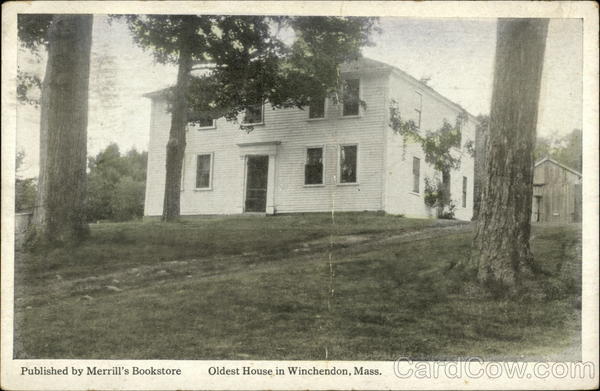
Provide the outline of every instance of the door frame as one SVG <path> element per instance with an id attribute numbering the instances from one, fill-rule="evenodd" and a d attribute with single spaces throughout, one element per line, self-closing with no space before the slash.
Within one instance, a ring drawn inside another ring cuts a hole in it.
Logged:
<path id="1" fill-rule="evenodd" d="M 267 213 L 268 197 L 269 190 L 270 184 L 269 172 L 271 164 L 271 160 L 268 155 L 256 154 L 245 155 L 244 164 L 244 177 L 243 198 L 243 202 L 242 206 L 243 210 L 243 213 L 252 214 L 262 214 Z M 247 211 L 246 209 L 247 205 L 248 187 L 247 188 L 249 171 L 248 172 L 249 163 L 249 159 L 254 157 L 267 157 L 267 182 L 265 198 L 265 211 Z"/>
<path id="2" fill-rule="evenodd" d="M 278 148 L 281 143 L 280 141 L 270 141 L 266 142 L 261 142 L 243 143 L 237 144 L 240 149 L 240 158 L 242 166 L 240 170 L 243 176 L 241 179 L 241 193 L 239 197 L 239 209 L 240 213 L 257 214 L 275 214 L 276 211 L 275 204 L 276 170 L 276 156 L 278 152 Z M 246 193 L 247 181 L 247 157 L 255 155 L 268 156 L 267 192 L 266 208 L 266 212 L 245 212 Z"/>

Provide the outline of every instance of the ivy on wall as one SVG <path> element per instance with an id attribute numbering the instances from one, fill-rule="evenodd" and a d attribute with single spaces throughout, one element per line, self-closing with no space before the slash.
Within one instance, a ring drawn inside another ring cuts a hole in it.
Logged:
<path id="1" fill-rule="evenodd" d="M 428 207 L 438 207 L 438 217 L 453 216 L 454 204 L 450 196 L 450 172 L 460 168 L 463 150 L 473 156 L 473 144 L 471 140 L 467 140 L 461 148 L 462 138 L 462 128 L 468 120 L 468 114 L 462 110 L 457 116 L 453 124 L 444 118 L 441 127 L 433 131 L 429 130 L 422 131 L 413 120 L 403 120 L 397 101 L 392 100 L 389 109 L 389 125 L 393 132 L 403 137 L 403 161 L 406 153 L 406 146 L 409 141 L 417 143 L 421 146 L 425 155 L 425 161 L 434 167 L 434 169 L 442 173 L 442 182 L 435 185 L 431 184 L 439 179 L 425 178 L 426 189 L 430 190 L 425 198 L 425 202 Z"/>

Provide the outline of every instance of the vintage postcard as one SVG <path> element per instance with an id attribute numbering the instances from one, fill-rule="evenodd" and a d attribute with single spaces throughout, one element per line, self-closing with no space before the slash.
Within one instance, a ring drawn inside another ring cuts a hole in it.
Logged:
<path id="1" fill-rule="evenodd" d="M 6 390 L 537 389 L 598 389 L 598 10 L 596 2 L 535 2 L 207 1 L 82 2 L 38 1 L 4 3 L 2 18 L 2 248 L 1 387 Z"/>

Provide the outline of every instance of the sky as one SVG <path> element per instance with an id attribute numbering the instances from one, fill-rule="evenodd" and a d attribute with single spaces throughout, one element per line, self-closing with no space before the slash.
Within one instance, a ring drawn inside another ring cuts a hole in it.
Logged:
<path id="1" fill-rule="evenodd" d="M 364 56 L 396 66 L 417 78 L 427 77 L 429 86 L 475 115 L 490 113 L 496 34 L 496 19 L 434 18 L 380 18 L 382 33 L 373 35 L 374 46 L 363 49 Z M 172 85 L 176 82 L 176 66 L 157 64 L 150 54 L 135 45 L 126 26 L 117 20 L 109 24 L 106 16 L 96 15 L 94 21 L 90 82 L 88 129 L 88 155 L 93 156 L 113 142 L 118 144 L 122 152 L 130 149 L 147 150 L 150 124 L 150 101 L 142 95 Z M 538 135 L 562 135 L 582 126 L 582 23 L 580 19 L 551 19 L 547 38 L 538 121 Z M 39 167 L 39 108 L 19 104 L 17 111 L 17 151 L 25 151 L 24 163 L 18 173 L 20 177 L 36 177 Z M 18 59 L 20 69 L 43 75 L 45 56 L 36 57 L 24 50 L 19 50 Z"/>

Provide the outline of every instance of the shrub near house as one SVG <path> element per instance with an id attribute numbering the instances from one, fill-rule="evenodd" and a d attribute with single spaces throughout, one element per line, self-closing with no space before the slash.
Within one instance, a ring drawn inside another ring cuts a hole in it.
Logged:
<path id="1" fill-rule="evenodd" d="M 147 153 L 131 150 L 122 156 L 116 144 L 110 144 L 105 150 L 100 152 L 97 156 L 89 159 L 88 165 L 90 170 L 88 176 L 87 212 L 89 221 L 107 220 L 116 221 L 123 221 L 142 216 L 143 210 L 144 191 L 146 175 L 146 167 Z"/>

